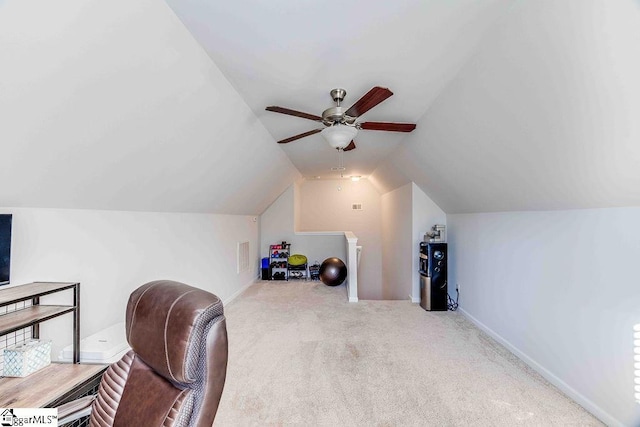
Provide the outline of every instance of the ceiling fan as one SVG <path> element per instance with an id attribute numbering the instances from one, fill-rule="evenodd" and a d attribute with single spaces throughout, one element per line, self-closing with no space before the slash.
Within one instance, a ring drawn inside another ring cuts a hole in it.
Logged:
<path id="1" fill-rule="evenodd" d="M 370 90 L 354 104 L 350 108 L 346 109 L 340 105 L 346 95 L 346 91 L 340 88 L 331 90 L 330 94 L 336 106 L 324 110 L 321 116 L 306 113 L 277 106 L 269 106 L 265 109 L 269 111 L 303 118 L 325 124 L 325 128 L 315 129 L 276 142 L 283 144 L 291 142 L 320 132 L 333 148 L 344 151 L 349 151 L 356 148 L 354 138 L 359 130 L 369 130 L 403 132 L 412 132 L 417 125 L 409 123 L 377 122 L 356 122 L 359 117 L 394 94 L 389 89 L 376 86 Z"/>

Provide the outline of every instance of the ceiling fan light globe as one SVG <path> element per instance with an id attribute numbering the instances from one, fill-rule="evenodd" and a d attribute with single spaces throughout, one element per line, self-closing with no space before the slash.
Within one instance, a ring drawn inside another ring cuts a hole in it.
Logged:
<path id="1" fill-rule="evenodd" d="M 348 146 L 350 142 L 354 139 L 358 132 L 355 127 L 339 124 L 335 124 L 337 125 L 330 126 L 326 128 L 321 131 L 322 136 L 325 138 L 332 148 L 337 149 L 343 149 Z"/>

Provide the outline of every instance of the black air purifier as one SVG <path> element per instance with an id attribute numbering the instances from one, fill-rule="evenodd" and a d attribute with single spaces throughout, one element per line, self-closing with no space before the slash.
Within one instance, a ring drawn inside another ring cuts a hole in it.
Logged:
<path id="1" fill-rule="evenodd" d="M 420 303 L 421 307 L 428 311 L 446 311 L 448 308 L 447 271 L 448 256 L 446 243 L 434 243 L 420 242 Z"/>

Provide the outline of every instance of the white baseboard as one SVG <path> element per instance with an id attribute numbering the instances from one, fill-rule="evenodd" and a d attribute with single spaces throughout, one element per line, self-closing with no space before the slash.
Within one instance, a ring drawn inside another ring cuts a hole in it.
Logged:
<path id="1" fill-rule="evenodd" d="M 624 427 L 624 424 L 608 413 L 603 410 L 593 402 L 567 384 L 530 357 L 512 345 L 502 337 L 463 309 L 459 308 L 460 312 L 480 329 L 489 335 L 537 372 L 553 385 L 559 389 L 573 400 L 579 404 L 609 427 Z"/>
<path id="2" fill-rule="evenodd" d="M 349 297 L 349 302 L 358 302 L 358 298 L 356 297 Z"/>
<path id="3" fill-rule="evenodd" d="M 418 296 L 417 298 L 412 296 L 413 295 L 409 295 L 409 298 L 412 303 L 420 303 L 420 299 Z"/>
<path id="4" fill-rule="evenodd" d="M 226 305 L 230 303 L 239 296 L 246 290 L 261 279 L 257 278 L 246 284 L 233 294 L 230 296 L 226 298 L 222 299 L 223 306 L 224 305 Z"/>

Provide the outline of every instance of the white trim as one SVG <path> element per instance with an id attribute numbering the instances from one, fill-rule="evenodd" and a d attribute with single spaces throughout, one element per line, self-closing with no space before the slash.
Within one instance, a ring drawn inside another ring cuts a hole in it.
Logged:
<path id="1" fill-rule="evenodd" d="M 459 311 L 474 324 L 497 341 L 524 362 L 536 371 L 554 386 L 558 388 L 570 398 L 576 402 L 608 426 L 613 427 L 624 427 L 624 424 L 598 406 L 588 398 L 581 394 L 527 355 L 512 345 L 505 339 L 460 307 Z"/>
<path id="2" fill-rule="evenodd" d="M 297 231 L 296 230 L 295 235 L 309 235 L 313 236 L 314 235 L 332 235 L 341 236 L 345 234 L 345 232 L 343 231 Z"/>
<path id="3" fill-rule="evenodd" d="M 348 298 L 349 302 L 358 302 L 358 253 L 356 244 L 358 239 L 353 232 L 348 231 L 344 233 L 347 243 L 347 265 L 348 275 L 347 282 Z"/>
<path id="4" fill-rule="evenodd" d="M 354 245 L 356 244 L 358 239 L 353 232 L 349 231 L 346 231 L 339 234 L 343 234 L 349 243 L 353 243 Z"/>
<path id="5" fill-rule="evenodd" d="M 261 280 L 257 278 L 251 281 L 247 284 L 242 287 L 237 291 L 235 293 L 228 297 L 223 299 L 221 298 L 223 305 L 226 305 L 230 303 L 234 300 L 239 296 L 251 286 Z"/>
<path id="6" fill-rule="evenodd" d="M 409 295 L 409 298 L 412 303 L 420 303 L 420 299 L 418 296 L 417 298 L 412 296 L 413 295 Z"/>

